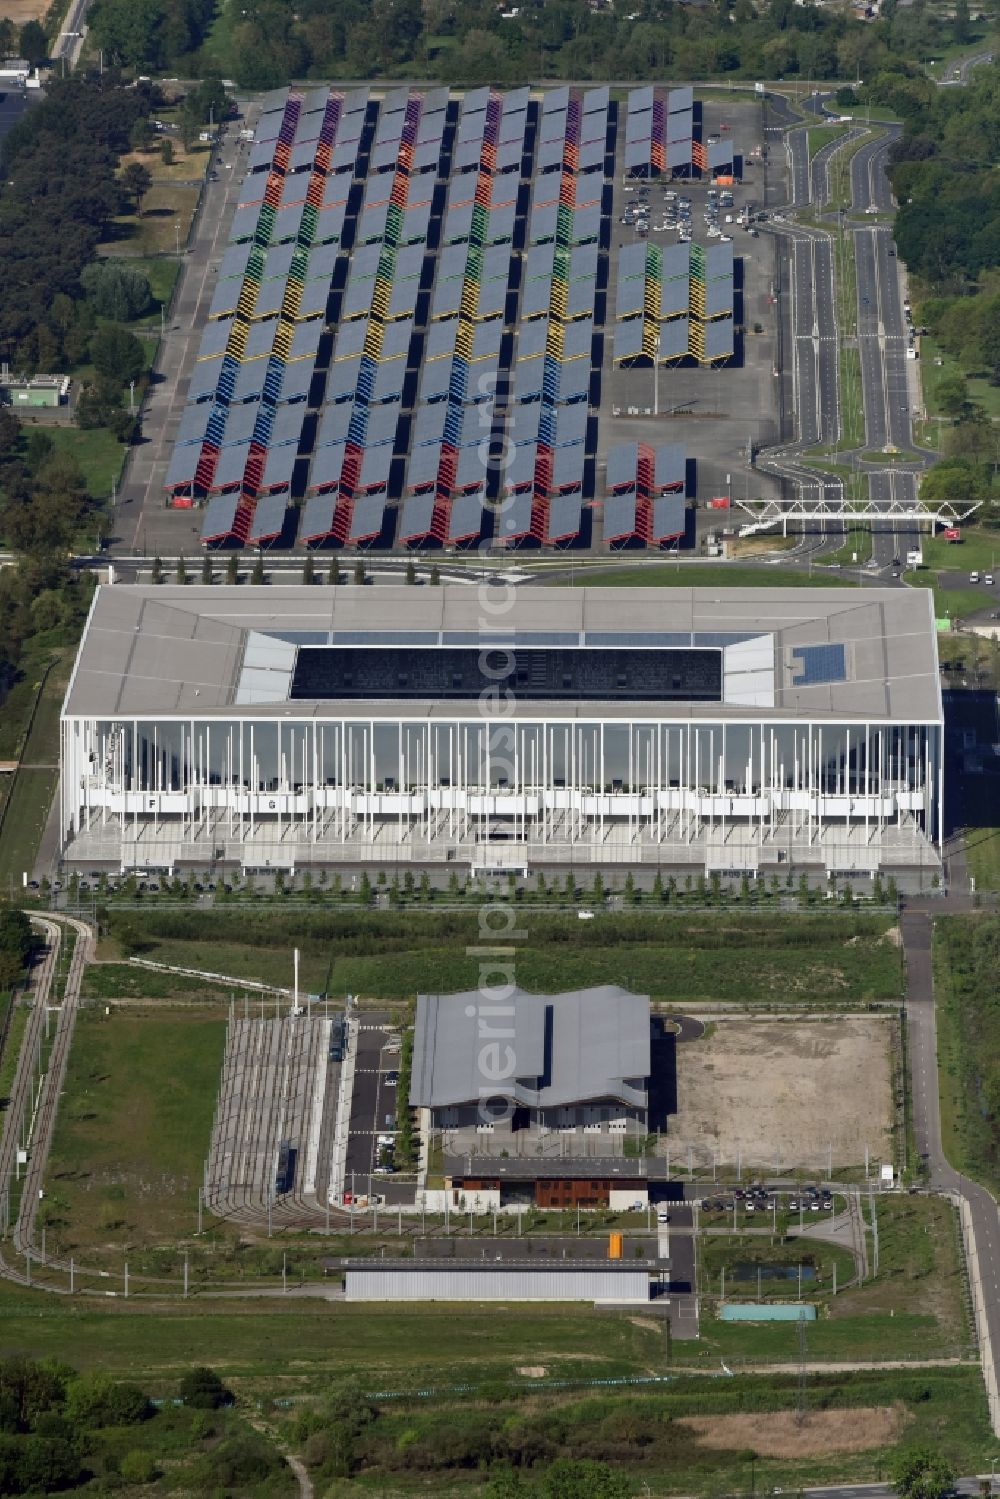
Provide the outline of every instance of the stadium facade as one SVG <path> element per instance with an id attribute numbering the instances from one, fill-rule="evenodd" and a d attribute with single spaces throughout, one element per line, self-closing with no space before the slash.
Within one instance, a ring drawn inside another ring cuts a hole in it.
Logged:
<path id="1" fill-rule="evenodd" d="M 103 586 L 95 597 L 62 713 L 61 831 L 62 857 L 75 867 L 285 869 L 405 865 L 512 870 L 543 866 L 651 867 L 782 873 L 790 868 L 841 873 L 938 866 L 942 831 L 943 720 L 932 600 L 925 589 L 571 589 L 485 586 L 291 587 Z"/>

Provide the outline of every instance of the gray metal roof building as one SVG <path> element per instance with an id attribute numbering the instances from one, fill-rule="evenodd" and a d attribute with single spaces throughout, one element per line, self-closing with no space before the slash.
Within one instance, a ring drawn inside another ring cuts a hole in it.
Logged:
<path id="1" fill-rule="evenodd" d="M 600 1100 L 614 1100 L 644 1109 L 650 1065 L 649 999 L 610 985 L 553 995 L 530 994 L 518 989 L 504 1000 L 503 1046 L 496 1052 L 509 1060 L 504 1076 L 486 1078 L 483 1068 L 484 1021 L 488 1008 L 479 992 L 418 996 L 409 1102 L 414 1106 L 435 1109 L 479 1102 L 487 1093 L 533 1109 L 554 1109 Z"/>
<path id="2" fill-rule="evenodd" d="M 423 1264 L 374 1262 L 349 1264 L 345 1272 L 345 1292 L 347 1301 L 542 1302 L 592 1302 L 598 1304 L 644 1304 L 650 1300 L 650 1271 L 619 1265 L 569 1265 L 556 1269 L 506 1265 L 490 1267 L 432 1262 Z"/>

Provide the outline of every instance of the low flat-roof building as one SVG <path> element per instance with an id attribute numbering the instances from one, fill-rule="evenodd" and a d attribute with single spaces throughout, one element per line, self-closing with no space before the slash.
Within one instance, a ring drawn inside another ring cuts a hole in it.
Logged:
<path id="1" fill-rule="evenodd" d="M 209 865 L 255 870 L 367 864 L 524 871 L 537 866 L 691 868 L 724 872 L 873 873 L 879 869 L 938 868 L 942 829 L 943 723 L 932 593 L 894 588 L 512 588 L 483 588 L 106 586 L 96 592 L 62 713 L 62 857 L 79 865 L 105 862 L 125 869 Z"/>
<path id="2" fill-rule="evenodd" d="M 494 1136 L 493 1149 L 523 1132 L 557 1139 L 559 1149 L 570 1143 L 566 1136 L 646 1133 L 651 1045 L 649 999 L 614 986 L 608 985 L 551 995 L 490 989 L 447 995 L 418 996 L 409 1104 L 429 1111 L 431 1129 L 444 1132 L 450 1149 L 460 1148 L 463 1133 L 480 1149 L 483 1135 Z"/>

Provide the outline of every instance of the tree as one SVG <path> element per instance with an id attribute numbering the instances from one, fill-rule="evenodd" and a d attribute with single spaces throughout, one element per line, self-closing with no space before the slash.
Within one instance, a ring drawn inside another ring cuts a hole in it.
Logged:
<path id="1" fill-rule="evenodd" d="M 959 371 L 944 376 L 937 384 L 937 400 L 943 414 L 953 419 L 958 418 L 964 410 L 968 402 L 968 386 L 965 378 Z"/>
<path id="2" fill-rule="evenodd" d="M 252 585 L 263 585 L 265 581 L 265 575 L 264 562 L 262 553 L 258 551 L 251 574 L 250 581 Z"/>
<path id="3" fill-rule="evenodd" d="M 239 572 L 238 555 L 234 552 L 230 554 L 227 564 L 227 583 L 231 585 L 237 584 Z"/>
<path id="4" fill-rule="evenodd" d="M 182 553 L 178 559 L 175 574 L 175 580 L 178 585 L 183 585 L 187 583 L 187 573 L 185 559 Z"/>
<path id="5" fill-rule="evenodd" d="M 145 151 L 150 148 L 154 134 L 153 129 L 147 117 L 141 117 L 136 120 L 131 129 L 129 139 L 130 146 L 136 151 Z"/>
<path id="6" fill-rule="evenodd" d="M 122 385 L 139 378 L 145 368 L 146 360 L 145 350 L 139 340 L 127 330 L 115 324 L 110 324 L 99 329 L 93 336 L 90 343 L 91 359 L 98 374 L 109 381 L 113 381 L 119 390 Z"/>
<path id="7" fill-rule="evenodd" d="M 956 45 L 963 46 L 969 42 L 971 36 L 970 11 L 968 0 L 956 0 L 953 16 L 953 26 L 952 31 L 953 39 Z"/>
<path id="8" fill-rule="evenodd" d="M 212 557 L 210 553 L 206 550 L 203 560 L 201 579 L 203 584 L 211 584 L 213 579 L 213 568 Z"/>
<path id="9" fill-rule="evenodd" d="M 953 1490 L 956 1474 L 945 1458 L 928 1446 L 916 1446 L 902 1449 L 895 1457 L 890 1470 L 891 1481 L 901 1499 L 942 1499 Z"/>
<path id="10" fill-rule="evenodd" d="M 97 315 L 121 323 L 139 317 L 149 308 L 152 298 L 149 280 L 145 274 L 114 258 L 95 261 L 87 266 L 80 275 L 80 283 Z"/>
<path id="11" fill-rule="evenodd" d="M 306 555 L 304 563 L 302 580 L 304 585 L 310 585 L 314 583 L 315 579 L 315 562 L 313 554 L 310 550 Z"/>
<path id="12" fill-rule="evenodd" d="M 152 185 L 152 177 L 147 167 L 138 162 L 132 162 L 127 165 L 122 175 L 122 182 L 128 196 L 135 200 L 137 211 L 140 217 L 142 213 L 142 201 Z"/>
<path id="13" fill-rule="evenodd" d="M 431 566 L 429 582 L 433 586 L 440 585 L 440 574 L 438 566 L 435 564 Z"/>
<path id="14" fill-rule="evenodd" d="M 405 583 L 413 586 L 416 582 L 416 569 L 412 559 L 407 562 L 405 573 Z"/>
<path id="15" fill-rule="evenodd" d="M 543 1474 L 538 1485 L 538 1492 L 542 1499 L 629 1499 L 631 1488 L 625 1476 L 603 1463 L 586 1460 L 561 1458 L 553 1462 Z"/>
<path id="16" fill-rule="evenodd" d="M 147 1395 L 134 1384 L 117 1381 L 102 1372 L 81 1376 L 70 1381 L 66 1389 L 65 1417 L 73 1426 L 89 1428 L 138 1424 L 153 1416 L 153 1407 Z"/>
<path id="17" fill-rule="evenodd" d="M 327 583 L 331 585 L 336 585 L 340 580 L 340 575 L 338 562 L 335 557 L 330 563 L 327 575 Z"/>
<path id="18" fill-rule="evenodd" d="M 48 41 L 42 25 L 36 20 L 29 20 L 20 29 L 18 41 L 18 49 L 21 57 L 35 68 L 48 59 Z"/>
<path id="19" fill-rule="evenodd" d="M 354 584 L 363 586 L 366 582 L 366 572 L 364 560 L 359 559 L 355 564 L 354 573 Z"/>
<path id="20" fill-rule="evenodd" d="M 172 165 L 174 160 L 174 150 L 172 140 L 168 137 L 164 137 L 161 142 L 160 149 L 161 162 L 166 166 Z"/>
<path id="21" fill-rule="evenodd" d="M 29 962 L 35 943 L 30 922 L 23 911 L 13 908 L 3 908 L 0 912 L 0 988 L 7 988 L 19 978 Z"/>
<path id="22" fill-rule="evenodd" d="M 232 1403 L 232 1395 L 216 1372 L 207 1366 L 195 1366 L 184 1375 L 180 1382 L 178 1393 L 186 1406 L 195 1409 L 216 1409 Z"/>
<path id="23" fill-rule="evenodd" d="M 159 584 L 163 581 L 164 572 L 161 557 L 154 557 L 151 569 L 151 582 L 154 584 Z"/>

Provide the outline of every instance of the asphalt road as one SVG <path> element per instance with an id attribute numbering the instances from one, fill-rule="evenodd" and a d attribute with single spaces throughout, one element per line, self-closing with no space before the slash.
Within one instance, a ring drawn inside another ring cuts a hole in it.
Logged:
<path id="1" fill-rule="evenodd" d="M 859 148 L 852 158 L 851 169 L 852 203 L 855 211 L 864 211 L 873 206 L 881 211 L 890 211 L 893 207 L 891 187 L 885 170 L 891 148 L 901 133 L 902 125 L 890 123 L 884 127 L 884 132 Z"/>
<path id="2" fill-rule="evenodd" d="M 793 303 L 793 382 L 799 426 L 798 438 L 806 446 L 836 443 L 839 433 L 838 344 L 832 246 L 828 238 L 795 238 L 791 247 L 791 283 Z"/>

